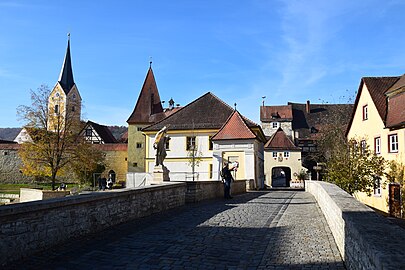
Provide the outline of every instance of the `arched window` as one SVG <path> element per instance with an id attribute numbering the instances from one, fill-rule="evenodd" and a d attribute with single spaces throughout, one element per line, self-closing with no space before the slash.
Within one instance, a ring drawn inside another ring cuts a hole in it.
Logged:
<path id="1" fill-rule="evenodd" d="M 54 108 L 55 115 L 56 114 L 60 113 L 59 112 L 59 105 L 56 104 Z"/>

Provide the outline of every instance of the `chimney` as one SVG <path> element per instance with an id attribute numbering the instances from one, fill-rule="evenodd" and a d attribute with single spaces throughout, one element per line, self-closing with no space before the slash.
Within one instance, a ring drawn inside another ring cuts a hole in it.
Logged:
<path id="1" fill-rule="evenodd" d="M 306 113 L 309 114 L 310 112 L 310 102 L 311 101 L 307 100 L 306 105 Z"/>

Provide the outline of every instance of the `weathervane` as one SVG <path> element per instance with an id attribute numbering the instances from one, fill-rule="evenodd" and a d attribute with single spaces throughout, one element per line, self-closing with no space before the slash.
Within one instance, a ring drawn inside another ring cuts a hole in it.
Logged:
<path id="1" fill-rule="evenodd" d="M 237 107 L 237 103 L 234 103 L 235 110 L 237 110 L 236 107 Z"/>
<path id="2" fill-rule="evenodd" d="M 266 96 L 262 96 L 263 101 L 262 102 L 264 108 Z"/>
<path id="3" fill-rule="evenodd" d="M 150 67 L 151 69 L 152 61 L 152 56 L 150 56 Z"/>

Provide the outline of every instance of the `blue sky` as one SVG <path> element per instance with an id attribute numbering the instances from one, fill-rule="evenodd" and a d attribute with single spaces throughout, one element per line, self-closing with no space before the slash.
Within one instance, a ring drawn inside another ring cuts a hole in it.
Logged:
<path id="1" fill-rule="evenodd" d="M 45 84 L 52 88 L 58 79 L 67 45 L 67 33 L 71 32 L 71 49 L 74 77 L 84 102 L 84 118 L 106 125 L 126 125 L 126 121 L 134 107 L 152 57 L 152 65 L 162 101 L 172 99 L 183 106 L 210 91 L 232 106 L 236 101 L 239 112 L 259 123 L 259 107 L 262 103 L 262 96 L 266 96 L 265 105 L 284 105 L 289 101 L 304 103 L 308 99 L 313 103 L 344 103 L 357 90 L 361 76 L 395 76 L 405 74 L 405 21 L 403 17 L 405 10 L 405 1 L 321 0 L 302 1 L 292 0 L 222 0 L 188 1 L 184 0 L 126 1 L 117 0 L 113 1 L 42 1 L 38 0 L 16 1 L 0 0 L 0 127 L 17 127 L 23 124 L 16 119 L 16 106 L 30 104 L 29 90 Z"/>

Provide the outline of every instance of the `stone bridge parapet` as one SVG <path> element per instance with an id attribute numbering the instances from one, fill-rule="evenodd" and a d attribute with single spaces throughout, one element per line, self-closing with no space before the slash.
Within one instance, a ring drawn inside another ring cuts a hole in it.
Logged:
<path id="1" fill-rule="evenodd" d="M 369 270 L 376 269 L 405 269 L 405 230 L 379 215 L 363 204 L 335 185 L 330 183 L 315 181 L 306 181 L 305 185 L 306 191 L 313 194 L 326 219 L 334 237 L 342 257 L 348 269 L 365 269 Z"/>

